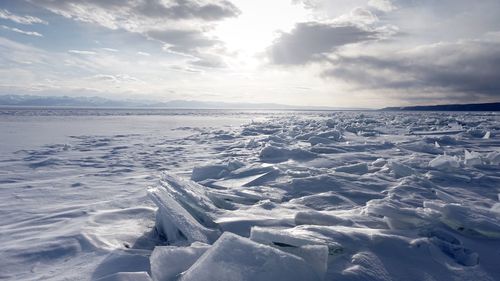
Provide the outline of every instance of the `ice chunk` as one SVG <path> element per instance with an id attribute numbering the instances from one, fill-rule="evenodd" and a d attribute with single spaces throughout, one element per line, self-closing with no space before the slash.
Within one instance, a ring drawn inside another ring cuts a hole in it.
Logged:
<path id="1" fill-rule="evenodd" d="M 302 258 L 292 254 L 284 252 L 269 246 L 257 243 L 247 238 L 241 237 L 226 231 L 214 244 L 208 251 L 204 254 L 182 275 L 181 280 L 185 281 L 192 280 L 220 281 L 231 280 L 321 280 L 322 276 L 318 276 L 318 273 Z"/>
<path id="2" fill-rule="evenodd" d="M 460 167 L 460 165 L 456 158 L 451 156 L 445 155 L 439 155 L 434 159 L 429 162 L 429 166 L 433 168 L 441 170 L 450 171 L 452 170 Z"/>
<path id="3" fill-rule="evenodd" d="M 322 241 L 300 237 L 294 236 L 284 232 L 277 230 L 273 229 L 269 229 L 258 227 L 252 227 L 251 232 L 250 239 L 261 243 L 270 244 L 285 245 L 299 247 L 297 246 L 310 245 L 321 245 Z"/>
<path id="4" fill-rule="evenodd" d="M 169 242 L 173 242 L 180 239 L 184 238 L 189 242 L 193 242 L 198 241 L 207 243 L 211 243 L 219 236 L 219 232 L 216 230 L 210 229 L 202 225 L 184 208 L 178 203 L 166 189 L 160 188 L 152 188 L 147 191 L 150 197 L 158 207 L 156 219 L 156 228 L 160 234 L 166 237 Z"/>
<path id="5" fill-rule="evenodd" d="M 181 273 L 187 270 L 197 261 L 199 257 L 207 251 L 212 246 L 202 243 L 196 242 L 187 247 L 163 246 L 157 246 L 152 253 L 150 259 L 152 278 L 156 281 L 162 281 L 177 280 Z"/>
<path id="6" fill-rule="evenodd" d="M 262 149 L 259 156 L 261 160 L 269 162 L 282 162 L 288 160 L 288 150 L 284 148 L 274 147 L 276 146 L 266 146 L 266 147 Z"/>
<path id="7" fill-rule="evenodd" d="M 266 179 L 272 179 L 273 175 L 277 175 L 279 173 L 277 170 L 271 169 L 271 171 L 249 176 L 232 177 L 227 179 L 222 180 L 211 183 L 211 186 L 222 188 L 226 188 L 228 189 L 240 187 L 245 187 L 259 185 L 259 183 L 265 182 Z"/>
<path id="8" fill-rule="evenodd" d="M 188 211 L 193 217 L 206 226 L 214 227 L 215 224 L 209 214 L 218 212 L 219 208 L 215 206 L 214 202 L 211 200 L 218 199 L 210 194 L 208 188 L 188 179 L 184 179 L 173 174 L 171 174 L 164 172 L 160 181 L 160 188 L 166 190 L 172 198 Z"/>
<path id="9" fill-rule="evenodd" d="M 467 129 L 467 134 L 471 136 L 471 137 L 478 138 L 482 138 L 488 133 L 480 128 L 472 128 L 468 130 Z"/>
<path id="10" fill-rule="evenodd" d="M 96 281 L 153 281 L 150 277 L 147 272 L 120 272 L 114 274 L 103 277 L 95 280 Z"/>
<path id="11" fill-rule="evenodd" d="M 467 150 L 465 150 L 465 157 L 464 164 L 468 166 L 474 166 L 481 165 L 482 163 L 482 161 L 481 154 L 480 154 L 476 152 L 470 152 Z"/>
<path id="12" fill-rule="evenodd" d="M 327 270 L 328 266 L 327 261 L 328 263 L 328 247 L 325 245 L 308 245 L 297 247 L 287 247 L 289 246 L 281 247 L 274 244 L 274 247 L 286 252 L 287 252 L 300 257 L 311 266 L 311 267 L 320 277 L 324 276 Z"/>
<path id="13" fill-rule="evenodd" d="M 316 210 L 328 210 L 345 209 L 349 209 L 358 205 L 346 197 L 332 191 L 324 192 L 292 199 L 289 203 L 296 204 L 300 204 Z"/>
<path id="14" fill-rule="evenodd" d="M 341 132 L 337 130 L 331 130 L 318 134 L 318 137 L 325 138 L 337 141 L 341 141 L 343 137 Z"/>
<path id="15" fill-rule="evenodd" d="M 193 169 L 191 179 L 195 181 L 200 181 L 211 178 L 215 179 L 220 178 L 227 174 L 228 172 L 227 168 L 225 165 L 219 164 L 213 164 L 215 165 L 198 166 Z"/>
<path id="16" fill-rule="evenodd" d="M 305 150 L 300 148 L 291 149 L 282 148 L 274 146 L 267 146 L 263 149 L 262 149 L 259 156 L 262 161 L 272 163 L 277 163 L 286 161 L 290 159 L 297 160 L 308 160 L 316 158 L 317 156 L 316 154 Z"/>
<path id="17" fill-rule="evenodd" d="M 140 272 L 120 272 L 103 277 L 95 280 L 96 281 L 152 281 L 147 272 L 142 271 Z"/>
<path id="18" fill-rule="evenodd" d="M 356 174 L 360 175 L 368 173 L 368 167 L 366 163 L 359 163 L 355 164 L 337 167 L 335 169 L 336 172 L 342 172 L 347 173 Z"/>
<path id="19" fill-rule="evenodd" d="M 423 141 L 418 141 L 416 142 L 399 145 L 403 148 L 412 151 L 425 153 L 432 154 L 439 154 L 443 153 L 441 148 L 434 145 L 429 144 Z"/>
<path id="20" fill-rule="evenodd" d="M 408 166 L 401 163 L 394 161 L 389 162 L 389 164 L 391 170 L 396 178 L 400 178 L 410 176 L 418 173 L 412 168 Z"/>
<path id="21" fill-rule="evenodd" d="M 482 138 L 485 139 L 490 139 L 491 137 L 491 132 L 489 131 L 487 131 Z"/>
<path id="22" fill-rule="evenodd" d="M 308 141 L 311 145 L 324 144 L 330 144 L 335 142 L 334 140 L 326 138 L 314 136 L 310 138 L 309 137 Z"/>
<path id="23" fill-rule="evenodd" d="M 381 167 L 387 164 L 387 160 L 386 160 L 382 158 L 380 158 L 376 159 L 373 163 L 372 161 L 371 165 L 377 167 Z"/>
<path id="24" fill-rule="evenodd" d="M 296 225 L 308 224 L 313 225 L 339 225 L 350 226 L 354 223 L 351 220 L 340 217 L 333 215 L 326 214 L 321 212 L 313 211 L 305 211 L 299 212 L 295 215 L 295 221 Z"/>
<path id="25" fill-rule="evenodd" d="M 232 160 L 222 164 L 213 164 L 202 166 L 198 166 L 194 168 L 192 172 L 191 179 L 195 181 L 201 181 L 207 179 L 218 179 L 225 176 L 231 171 L 235 170 L 243 166 L 242 162 Z"/>
<path id="26" fill-rule="evenodd" d="M 496 151 L 495 151 L 486 155 L 486 158 L 491 165 L 500 165 L 500 152 Z"/>
<path id="27" fill-rule="evenodd" d="M 466 206 L 454 203 L 448 204 L 436 201 L 424 201 L 424 207 L 438 213 L 442 221 L 450 227 L 458 231 L 469 234 L 492 238 L 500 238 L 500 217 L 498 213 L 493 210 L 486 209 L 478 207 Z"/>
<path id="28" fill-rule="evenodd" d="M 424 216 L 420 213 L 422 213 L 419 209 L 411 208 L 400 202 L 386 198 L 382 199 L 378 199 L 369 201 L 366 205 L 365 209 L 368 214 L 371 214 L 384 217 L 386 222 L 391 229 L 414 229 L 422 226 L 427 223 Z"/>

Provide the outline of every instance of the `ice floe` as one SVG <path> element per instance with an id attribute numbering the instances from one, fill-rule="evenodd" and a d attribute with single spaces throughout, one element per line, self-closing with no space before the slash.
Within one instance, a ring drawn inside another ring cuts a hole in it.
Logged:
<path id="1" fill-rule="evenodd" d="M 186 113 L 180 120 L 198 114 L 194 122 L 167 130 L 153 122 L 138 127 L 152 126 L 146 131 L 105 133 L 117 123 L 112 123 L 104 133 L 74 136 L 61 143 L 29 148 L 2 155 L 0 174 L 0 211 L 9 210 L 9 215 L 3 217 L 0 232 L 1 260 L 0 279 L 21 280 L 230 280 L 500 280 L 498 261 L 500 245 L 500 154 L 498 138 L 499 116 L 491 113 L 373 112 L 276 112 Z M 236 118 L 241 125 L 228 127 L 210 123 L 203 126 L 196 124 L 216 113 L 218 118 Z"/>

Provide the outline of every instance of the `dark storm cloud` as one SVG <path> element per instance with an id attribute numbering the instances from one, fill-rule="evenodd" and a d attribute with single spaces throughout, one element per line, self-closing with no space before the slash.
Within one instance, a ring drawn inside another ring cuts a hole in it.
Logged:
<path id="1" fill-rule="evenodd" d="M 327 54 L 344 45 L 377 39 L 377 32 L 364 29 L 360 27 L 352 25 L 344 25 L 328 24 L 316 22 L 307 22 L 305 23 L 298 23 L 290 33 L 282 33 L 279 37 L 268 50 L 271 61 L 275 64 L 284 65 L 298 65 L 305 64 L 309 62 L 324 59 Z"/>
<path id="2" fill-rule="evenodd" d="M 440 43 L 417 48 L 404 52 L 376 57 L 372 56 L 359 56 L 355 57 L 339 56 L 334 62 L 334 67 L 323 72 L 323 77 L 339 79 L 358 85 L 362 88 L 373 89 L 384 89 L 419 92 L 436 92 L 442 98 L 455 98 L 461 94 L 464 100 L 473 96 L 489 99 L 500 98 L 500 40 L 470 40 L 453 43 Z"/>

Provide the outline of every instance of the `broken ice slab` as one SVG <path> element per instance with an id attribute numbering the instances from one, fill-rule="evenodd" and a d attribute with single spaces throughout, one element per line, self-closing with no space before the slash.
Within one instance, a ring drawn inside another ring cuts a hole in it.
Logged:
<path id="1" fill-rule="evenodd" d="M 187 270 L 197 261 L 199 257 L 207 251 L 212 245 L 196 242 L 187 247 L 165 246 L 157 246 L 153 251 L 150 258 L 151 272 L 152 276 L 155 281 L 162 281 L 177 280 L 182 272 Z"/>
<path id="2" fill-rule="evenodd" d="M 164 190 L 157 188 L 147 190 L 151 198 L 158 207 L 156 218 L 156 230 L 170 242 L 174 242 L 181 239 L 185 239 L 189 242 L 199 241 L 202 242 L 209 243 L 215 240 L 218 235 L 218 231 L 207 228 L 202 225 L 187 211 Z"/>
<path id="3" fill-rule="evenodd" d="M 298 225 L 308 224 L 313 225 L 339 225 L 350 226 L 354 224 L 351 220 L 347 219 L 337 216 L 316 211 L 300 211 L 295 216 L 295 223 Z"/>
<path id="4" fill-rule="evenodd" d="M 239 161 L 234 160 L 230 160 L 220 164 L 212 164 L 201 166 L 194 167 L 191 177 L 192 180 L 197 182 L 208 179 L 217 179 L 221 178 L 225 176 L 232 171 L 242 167 L 243 163 Z"/>
<path id="5" fill-rule="evenodd" d="M 239 177 L 235 176 L 222 180 L 213 182 L 209 185 L 220 188 L 229 189 L 240 187 L 247 187 L 251 186 L 262 185 L 266 182 L 275 179 L 279 174 L 278 170 L 270 167 L 269 171 L 264 172 L 252 175 Z"/>
<path id="6" fill-rule="evenodd" d="M 318 155 L 310 151 L 299 148 L 290 149 L 274 146 L 270 145 L 272 146 L 267 146 L 262 149 L 259 155 L 260 160 L 267 163 L 278 163 L 287 161 L 291 159 L 297 161 L 306 161 L 314 159 L 318 157 Z"/>
<path id="7" fill-rule="evenodd" d="M 291 233 L 288 229 L 278 228 L 270 228 L 258 227 L 256 226 L 251 228 L 250 239 L 257 242 L 272 245 L 276 245 L 293 247 L 297 247 L 307 245 L 325 245 L 324 241 L 320 239 L 309 237 L 304 237 L 300 235 L 295 235 Z"/>
<path id="8" fill-rule="evenodd" d="M 418 174 L 414 169 L 404 164 L 394 161 L 390 161 L 388 164 L 392 172 L 396 178 L 401 178 L 413 175 Z"/>
<path id="9" fill-rule="evenodd" d="M 150 277 L 147 272 L 120 272 L 114 274 L 97 279 L 94 280 L 96 281 L 153 281 Z"/>
<path id="10" fill-rule="evenodd" d="M 480 153 L 472 151 L 465 150 L 464 153 L 464 164 L 467 166 L 471 167 L 481 165 L 483 164 L 482 157 L 482 156 Z"/>
<path id="11" fill-rule="evenodd" d="M 421 131 L 411 132 L 406 135 L 445 135 L 456 134 L 461 133 L 466 131 L 462 129 L 458 129 L 456 130 L 445 130 L 427 131 Z"/>
<path id="12" fill-rule="evenodd" d="M 271 280 L 275 281 L 312 280 L 321 280 L 322 278 L 314 268 L 301 257 L 288 253 L 266 245 L 260 244 L 249 239 L 227 232 L 225 232 L 187 271 L 183 273 L 180 280 L 184 281 L 197 280 L 215 281 L 232 280 Z"/>
<path id="13" fill-rule="evenodd" d="M 212 243 L 220 234 L 218 230 L 208 228 L 203 225 L 175 199 L 174 195 L 167 189 L 160 186 L 160 187 L 148 189 L 148 193 L 151 198 L 158 207 L 158 210 L 156 216 L 156 230 L 162 235 L 166 237 L 167 241 L 172 242 L 180 240 L 186 240 L 189 242 L 193 242 L 198 241 L 208 243 Z"/>
<path id="14" fill-rule="evenodd" d="M 217 226 L 213 223 L 212 215 L 220 211 L 215 205 L 211 196 L 210 191 L 205 187 L 193 181 L 176 176 L 165 172 L 163 173 L 159 184 L 159 188 L 166 191 L 172 199 L 178 203 L 197 220 L 205 226 L 213 227 Z"/>
<path id="15" fill-rule="evenodd" d="M 457 158 L 455 157 L 450 156 L 446 155 L 440 155 L 435 158 L 429 162 L 429 167 L 431 167 L 440 170 L 447 171 L 451 171 L 455 169 L 460 168 L 460 163 L 459 163 Z"/>
<path id="16" fill-rule="evenodd" d="M 451 228 L 460 232 L 474 236 L 481 236 L 487 238 L 500 239 L 500 214 L 494 210 L 471 206 L 465 206 L 461 204 L 451 203 L 449 204 L 438 201 L 424 201 L 423 203 L 424 207 L 435 212 L 439 215 L 440 220 Z"/>
<path id="17" fill-rule="evenodd" d="M 492 165 L 500 165 L 500 152 L 496 151 L 494 151 L 486 155 L 486 158 L 488 162 Z"/>
<path id="18" fill-rule="evenodd" d="M 336 172 L 340 172 L 354 174 L 362 175 L 368 173 L 368 167 L 367 163 L 355 163 L 357 164 L 348 165 L 337 167 L 335 169 Z"/>

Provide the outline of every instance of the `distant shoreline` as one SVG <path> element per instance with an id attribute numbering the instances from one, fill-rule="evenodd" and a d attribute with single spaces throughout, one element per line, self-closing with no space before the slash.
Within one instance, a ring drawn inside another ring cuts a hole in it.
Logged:
<path id="1" fill-rule="evenodd" d="M 496 103 L 489 103 L 467 104 L 460 104 L 438 105 L 417 106 L 401 107 L 387 107 L 379 110 L 384 111 L 472 111 L 470 112 L 477 111 L 489 112 L 494 111 L 500 111 L 500 102 Z"/>

